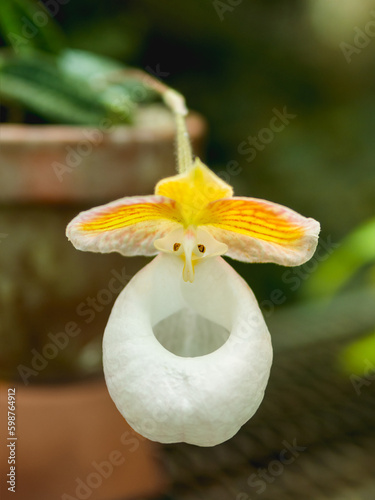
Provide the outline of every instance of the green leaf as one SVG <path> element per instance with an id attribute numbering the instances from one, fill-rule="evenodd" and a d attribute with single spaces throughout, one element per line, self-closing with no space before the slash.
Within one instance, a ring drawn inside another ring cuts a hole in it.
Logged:
<path id="1" fill-rule="evenodd" d="M 325 261 L 321 263 L 316 271 L 307 280 L 303 290 L 303 294 L 305 298 L 314 297 L 322 297 L 331 298 L 363 267 L 374 262 L 375 264 L 375 217 L 366 222 L 356 229 L 343 240 L 339 248 Z"/>
<path id="2" fill-rule="evenodd" d="M 92 90 L 87 81 L 67 76 L 60 71 L 54 57 L 35 54 L 21 57 L 0 57 L 0 71 L 1 81 L 0 94 L 3 99 L 15 101 L 36 112 L 42 116 L 52 121 L 75 124 L 97 125 L 105 118 L 111 119 L 113 123 L 126 122 L 127 117 L 120 117 L 116 115 L 98 99 L 98 92 Z"/>
<path id="3" fill-rule="evenodd" d="M 84 51 L 68 49 L 56 55 L 33 51 L 16 56 L 5 51 L 0 52 L 0 73 L 1 79 L 0 96 L 7 101 L 20 104 L 50 121 L 75 124 L 99 125 L 105 120 L 109 120 L 112 125 L 131 123 L 136 105 L 155 100 L 156 93 L 148 89 L 144 83 L 135 79 L 132 72 L 116 61 Z"/>
<path id="4" fill-rule="evenodd" d="M 125 69 L 123 65 L 117 61 L 113 59 L 86 51 L 74 49 L 65 49 L 60 55 L 58 59 L 58 64 L 64 73 L 80 78 L 85 77 L 83 78 L 95 79 L 102 78 L 116 71 L 121 71 Z"/>
<path id="5" fill-rule="evenodd" d="M 34 48 L 38 48 L 53 53 L 59 53 L 66 45 L 65 37 L 61 29 L 55 22 L 48 9 L 42 7 L 42 3 L 31 0 L 14 0 L 23 11 L 31 24 L 30 27 L 34 26 L 37 31 L 36 35 L 38 42 Z M 37 16 L 47 20 L 47 22 L 41 24 L 36 22 Z"/>
<path id="6" fill-rule="evenodd" d="M 9 0 L 5 0 L 0 3 L 0 32 L 3 34 L 5 41 L 6 39 L 16 52 L 22 51 L 28 48 L 28 43 L 21 34 L 21 30 L 20 21 L 21 13 L 19 12 L 15 3 Z"/>
<path id="7" fill-rule="evenodd" d="M 61 53 L 58 59 L 58 64 L 63 73 L 69 76 L 77 78 L 83 78 L 92 88 L 99 91 L 98 97 L 103 104 L 110 109 L 113 113 L 126 116 L 130 115 L 135 105 L 151 101 L 158 97 L 155 92 L 138 80 L 126 76 L 127 69 L 124 65 L 113 59 L 108 57 L 97 55 L 87 51 L 72 49 L 67 49 Z"/>
<path id="8" fill-rule="evenodd" d="M 28 51 L 38 49 L 53 53 L 57 53 L 66 46 L 65 40 L 62 31 L 55 22 L 49 10 L 43 7 L 43 3 L 32 0 L 3 0 L 0 3 L 0 29 L 3 34 L 5 39 L 9 42 L 16 54 L 28 53 Z"/>

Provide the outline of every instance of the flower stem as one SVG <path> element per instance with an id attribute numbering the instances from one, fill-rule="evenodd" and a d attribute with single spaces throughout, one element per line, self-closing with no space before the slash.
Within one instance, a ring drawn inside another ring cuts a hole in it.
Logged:
<path id="1" fill-rule="evenodd" d="M 175 117 L 177 130 L 176 138 L 178 163 L 178 172 L 183 173 L 190 169 L 193 164 L 193 158 L 191 145 L 185 122 L 185 117 L 188 113 L 183 95 L 172 89 L 156 78 L 141 70 L 137 69 L 124 70 L 116 71 L 107 76 L 107 80 L 112 82 L 119 81 L 124 81 L 124 79 L 133 79 L 138 80 L 161 95 L 165 103 L 173 113 Z"/>
<path id="2" fill-rule="evenodd" d="M 175 116 L 177 130 L 176 141 L 178 161 L 178 172 L 181 173 L 188 171 L 191 167 L 193 163 L 193 159 L 192 150 L 189 137 L 186 126 L 185 117 L 188 113 L 183 95 L 172 89 L 168 88 L 166 92 L 162 94 L 164 102 L 173 112 Z"/>
<path id="3" fill-rule="evenodd" d="M 193 158 L 191 146 L 189 136 L 186 127 L 185 118 L 181 115 L 176 113 L 175 116 L 177 128 L 177 135 L 176 139 L 177 145 L 178 169 L 178 172 L 181 173 L 188 171 L 192 166 L 193 162 Z"/>

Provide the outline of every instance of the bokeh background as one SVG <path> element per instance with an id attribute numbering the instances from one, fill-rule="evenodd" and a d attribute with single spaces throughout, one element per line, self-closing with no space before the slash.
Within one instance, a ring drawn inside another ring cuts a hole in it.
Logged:
<path id="1" fill-rule="evenodd" d="M 280 203 L 321 222 L 322 230 L 319 251 L 309 264 L 290 270 L 272 265 L 248 265 L 231 262 L 254 290 L 271 330 L 275 348 L 275 362 L 264 403 L 256 416 L 232 441 L 208 451 L 185 445 L 167 446 L 162 449 L 162 462 L 172 485 L 164 498 L 177 499 L 329 499 L 370 499 L 375 495 L 373 446 L 375 442 L 374 418 L 375 320 L 375 2 L 371 0 L 255 0 L 191 1 L 154 0 L 124 1 L 72 0 L 60 5 L 55 16 L 69 47 L 91 51 L 151 73 L 185 95 L 189 108 L 203 114 L 208 124 L 204 155 L 205 162 L 234 187 L 236 195 L 257 197 Z M 275 466 L 285 442 L 295 440 L 305 448 L 290 465 Z M 45 123 L 46 119 L 28 111 L 25 116 L 28 123 Z M 284 116 L 277 131 L 269 131 L 274 116 Z M 6 107 L 2 109 L 3 120 L 10 120 Z M 266 478 L 259 470 L 268 470 Z"/>

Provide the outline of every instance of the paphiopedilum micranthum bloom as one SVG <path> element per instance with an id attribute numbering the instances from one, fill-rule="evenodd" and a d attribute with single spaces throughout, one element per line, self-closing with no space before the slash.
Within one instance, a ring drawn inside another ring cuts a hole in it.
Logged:
<path id="1" fill-rule="evenodd" d="M 117 251 L 126 256 L 160 254 L 133 278 L 116 300 L 104 334 L 103 349 L 104 371 L 109 392 L 119 410 L 134 429 L 150 439 L 168 443 L 182 441 L 203 446 L 215 445 L 231 438 L 255 412 L 263 399 L 272 360 L 272 349 L 269 333 L 255 298 L 247 284 L 220 256 L 225 255 L 246 262 L 271 262 L 287 266 L 298 266 L 310 259 L 316 249 L 320 226 L 314 219 L 306 218 L 283 206 L 260 199 L 233 196 L 232 187 L 217 176 L 198 159 L 193 160 L 182 111 L 177 109 L 179 174 L 158 182 L 154 195 L 124 198 L 81 213 L 68 225 L 67 236 L 77 249 L 99 252 Z"/>

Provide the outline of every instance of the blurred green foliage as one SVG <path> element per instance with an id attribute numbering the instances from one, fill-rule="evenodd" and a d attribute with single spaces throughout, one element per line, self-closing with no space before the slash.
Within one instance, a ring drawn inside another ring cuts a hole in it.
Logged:
<path id="1" fill-rule="evenodd" d="M 16 115 L 18 119 L 24 115 L 23 109 L 32 111 L 41 117 L 53 122 L 83 125 L 98 125 L 109 121 L 114 125 L 131 123 L 136 105 L 156 98 L 155 94 L 141 82 L 126 76 L 127 67 L 114 59 L 82 50 L 70 49 L 60 29 L 51 16 L 47 14 L 41 3 L 34 0 L 4 0 L 0 6 L 0 29 L 11 48 L 0 51 L 0 74 L 1 80 L 0 95 L 2 102 L 9 110 L 10 122 Z"/>
<path id="2" fill-rule="evenodd" d="M 305 299 L 320 297 L 324 297 L 330 299 L 346 286 L 348 288 L 359 274 L 363 274 L 361 281 L 364 285 L 372 284 L 375 285 L 375 218 L 373 218 L 357 228 L 346 237 L 340 244 L 330 259 L 323 261 L 307 282 L 303 290 Z"/>
<path id="3" fill-rule="evenodd" d="M 7 53 L 0 53 L 0 68 L 1 86 L 0 95 L 10 107 L 15 103 L 33 111 L 50 121 L 70 124 L 93 125 L 97 126 L 109 119 L 113 125 L 131 123 L 138 96 L 142 95 L 142 102 L 150 100 L 153 93 L 138 81 L 124 78 L 124 82 L 116 83 L 111 83 L 111 75 L 124 73 L 126 68 L 109 58 L 99 57 L 89 52 L 66 49 L 55 56 L 48 55 L 34 51 L 17 56 Z"/>
<path id="4" fill-rule="evenodd" d="M 0 28 L 6 42 L 13 47 L 16 53 L 26 53 L 29 51 L 37 49 L 51 53 L 57 53 L 64 48 L 65 41 L 63 32 L 53 20 L 48 18 L 46 11 L 42 8 L 40 3 L 33 0 L 3 0 L 0 5 Z"/>

